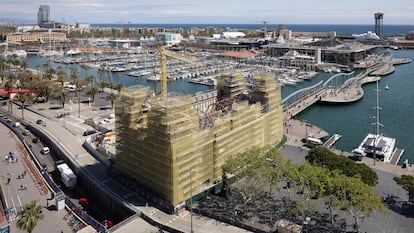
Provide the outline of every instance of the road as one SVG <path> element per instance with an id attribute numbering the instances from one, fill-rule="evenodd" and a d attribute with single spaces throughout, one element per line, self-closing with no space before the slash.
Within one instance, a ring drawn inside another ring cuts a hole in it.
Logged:
<path id="1" fill-rule="evenodd" d="M 104 187 L 109 190 L 116 196 L 123 201 L 128 203 L 139 212 L 141 212 L 149 217 L 154 221 L 163 225 L 171 227 L 180 231 L 186 232 L 190 232 L 190 215 L 188 212 L 181 216 L 178 216 L 165 213 L 151 206 L 147 206 L 148 201 L 111 178 L 106 172 L 107 167 L 102 163 L 97 160 L 85 150 L 82 146 L 85 139 L 82 135 L 88 126 L 84 124 L 84 119 L 91 119 L 96 120 L 100 117 L 107 116 L 114 111 L 107 108 L 107 102 L 99 102 L 88 105 L 87 101 L 81 103 L 80 119 L 77 113 L 77 104 L 70 106 L 66 105 L 65 109 L 69 112 L 69 107 L 73 107 L 73 113 L 66 117 L 62 118 L 56 118 L 56 115 L 62 111 L 58 102 L 50 101 L 47 103 L 43 103 L 30 106 L 28 107 L 34 111 L 25 110 L 23 115 L 26 121 L 30 124 L 39 129 L 52 138 L 68 152 L 67 154 L 71 155 L 70 159 L 74 161 L 99 182 Z M 243 229 L 216 221 L 216 220 L 199 216 L 193 216 L 193 229 L 197 232 L 230 232 L 228 233 L 249 232 Z M 147 222 L 138 220 L 142 226 L 139 228 L 135 227 L 135 233 L 141 229 L 151 228 Z M 21 111 L 18 106 L 14 106 L 13 112 L 16 117 L 21 117 Z M 37 119 L 42 119 L 46 126 L 35 124 Z M 137 225 L 136 219 L 132 222 L 127 224 Z M 95 99 L 104 99 L 101 95 Z M 121 227 L 118 232 L 123 232 Z"/>

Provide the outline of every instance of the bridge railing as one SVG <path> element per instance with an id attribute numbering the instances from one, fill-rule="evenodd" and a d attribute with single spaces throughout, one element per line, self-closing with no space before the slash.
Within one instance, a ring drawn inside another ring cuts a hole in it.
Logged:
<path id="1" fill-rule="evenodd" d="M 288 105 L 291 103 L 295 102 L 295 101 L 313 93 L 322 89 L 323 80 L 322 80 L 316 84 L 315 85 L 303 88 L 292 93 L 286 97 L 281 101 L 281 105 L 284 106 Z"/>
<path id="2" fill-rule="evenodd" d="M 325 82 L 322 86 L 325 88 L 325 87 L 330 86 L 335 86 L 337 87 L 342 85 L 349 79 L 353 77 L 354 77 L 355 71 L 354 71 L 350 73 L 339 73 L 334 75 L 327 80 Z"/>

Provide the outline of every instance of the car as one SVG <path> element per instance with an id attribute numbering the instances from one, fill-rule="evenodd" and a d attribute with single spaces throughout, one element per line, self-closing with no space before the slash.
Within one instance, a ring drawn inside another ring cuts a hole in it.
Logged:
<path id="1" fill-rule="evenodd" d="M 40 119 L 39 118 L 36 122 L 36 124 L 42 124 L 44 122 Z"/>
<path id="2" fill-rule="evenodd" d="M 39 140 L 40 139 L 36 137 L 35 136 L 32 140 L 33 143 L 37 143 Z"/>
<path id="3" fill-rule="evenodd" d="M 91 135 L 97 133 L 97 131 L 95 130 L 86 130 L 83 134 L 83 136 L 86 136 Z"/>
<path id="4" fill-rule="evenodd" d="M 25 137 L 26 136 L 30 135 L 30 131 L 26 129 L 22 131 L 22 133 Z"/>
<path id="5" fill-rule="evenodd" d="M 45 155 L 50 153 L 50 151 L 49 147 L 43 147 L 40 152 L 41 154 L 45 154 Z"/>
<path id="6" fill-rule="evenodd" d="M 13 127 L 19 127 L 21 125 L 20 122 L 17 121 L 13 123 Z"/>

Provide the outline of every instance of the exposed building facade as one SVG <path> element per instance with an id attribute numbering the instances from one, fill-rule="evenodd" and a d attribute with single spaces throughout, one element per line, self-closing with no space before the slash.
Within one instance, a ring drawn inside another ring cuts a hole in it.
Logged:
<path id="1" fill-rule="evenodd" d="M 190 197 L 190 186 L 194 195 L 208 191 L 220 181 L 222 176 L 222 166 L 229 157 L 248 150 L 254 147 L 269 148 L 280 142 L 283 137 L 283 112 L 281 103 L 281 88 L 274 81 L 274 75 L 258 75 L 254 77 L 254 88 L 247 95 L 245 83 L 241 75 L 225 77 L 223 87 L 219 95 L 214 94 L 197 98 L 189 96 L 172 96 L 166 97 L 149 95 L 147 88 L 125 90 L 116 106 L 116 127 L 119 131 L 119 140 L 117 144 L 117 155 L 115 161 L 115 170 L 120 173 L 133 179 L 147 189 L 168 202 L 171 208 L 179 206 Z M 192 175 L 192 184 L 190 185 L 190 169 L 195 171 Z M 208 106 L 201 103 L 203 99 L 212 105 Z M 150 106 L 150 110 L 146 108 L 148 102 Z"/>

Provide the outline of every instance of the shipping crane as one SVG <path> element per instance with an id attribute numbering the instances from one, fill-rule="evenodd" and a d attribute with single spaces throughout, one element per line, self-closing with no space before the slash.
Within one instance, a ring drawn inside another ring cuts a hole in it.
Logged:
<path id="1" fill-rule="evenodd" d="M 160 47 L 160 50 L 159 50 L 161 58 L 161 72 L 160 77 L 161 75 L 161 94 L 164 98 L 167 94 L 167 80 L 166 67 L 167 57 L 171 57 L 176 59 L 196 65 L 200 65 L 200 64 L 196 59 L 185 54 L 175 52 L 168 50 L 163 47 Z"/>

